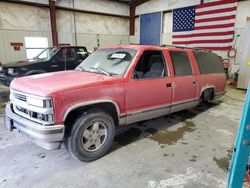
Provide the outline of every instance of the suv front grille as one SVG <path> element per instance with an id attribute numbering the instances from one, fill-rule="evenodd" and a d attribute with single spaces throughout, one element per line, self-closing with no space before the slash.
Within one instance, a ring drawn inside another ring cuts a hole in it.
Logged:
<path id="1" fill-rule="evenodd" d="M 17 93 L 14 93 L 14 97 L 19 100 L 26 102 L 27 101 L 27 97 L 25 95 Z"/>
<path id="2" fill-rule="evenodd" d="M 36 96 L 31 95 L 18 92 L 11 90 L 11 93 L 10 98 L 13 105 L 13 109 L 15 113 L 23 117 L 42 124 L 46 125 L 50 125 L 54 123 L 54 118 L 53 111 L 52 107 L 39 107 L 31 105 L 26 101 L 28 101 L 27 98 L 29 97 L 34 98 L 38 97 Z M 42 101 L 43 100 L 50 100 L 52 99 L 44 98 L 40 97 Z M 52 105 L 52 101 L 50 101 L 51 103 Z"/>

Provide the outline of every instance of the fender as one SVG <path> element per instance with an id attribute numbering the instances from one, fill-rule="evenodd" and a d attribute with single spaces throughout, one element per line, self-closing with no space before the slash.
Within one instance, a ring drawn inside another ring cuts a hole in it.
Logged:
<path id="1" fill-rule="evenodd" d="M 203 86 L 200 91 L 199 95 L 199 99 L 200 98 L 204 90 L 208 89 L 213 88 L 216 93 L 216 89 L 215 85 L 210 85 L 206 84 L 208 85 Z M 216 94 L 215 92 L 214 94 Z"/>
<path id="2" fill-rule="evenodd" d="M 74 110 L 78 108 L 90 105 L 102 103 L 112 103 L 115 107 L 117 112 L 119 124 L 122 124 L 124 120 L 122 121 L 123 118 L 120 118 L 120 110 L 118 105 L 115 101 L 108 99 L 101 99 L 99 100 L 94 100 L 81 102 L 71 106 L 71 107 L 67 109 L 68 110 L 64 113 L 63 117 L 63 121 L 65 121 L 69 113 Z"/>

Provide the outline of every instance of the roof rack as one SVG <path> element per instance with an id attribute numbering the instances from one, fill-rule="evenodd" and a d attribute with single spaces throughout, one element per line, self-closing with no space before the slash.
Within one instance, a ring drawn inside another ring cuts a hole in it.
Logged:
<path id="1" fill-rule="evenodd" d="M 160 45 L 160 47 L 173 47 L 177 48 L 186 49 L 198 50 L 202 50 L 211 52 L 211 50 L 199 48 L 195 48 L 182 46 L 170 45 L 162 44 L 164 45 Z"/>

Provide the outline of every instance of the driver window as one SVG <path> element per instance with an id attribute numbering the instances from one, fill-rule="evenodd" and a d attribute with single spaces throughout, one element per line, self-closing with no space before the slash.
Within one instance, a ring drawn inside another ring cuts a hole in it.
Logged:
<path id="1" fill-rule="evenodd" d="M 163 55 L 161 51 L 145 51 L 140 58 L 135 68 L 134 73 L 134 79 L 142 79 L 157 78 L 167 76 L 166 66 L 165 61 Z"/>
<path id="2" fill-rule="evenodd" d="M 75 61 L 78 57 L 78 55 L 75 49 L 73 48 L 62 48 L 57 54 L 57 59 L 62 61 L 66 60 L 67 61 Z"/>

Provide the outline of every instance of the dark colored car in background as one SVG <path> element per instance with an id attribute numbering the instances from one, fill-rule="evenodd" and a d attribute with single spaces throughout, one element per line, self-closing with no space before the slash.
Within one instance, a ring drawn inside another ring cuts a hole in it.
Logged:
<path id="1" fill-rule="evenodd" d="M 29 60 L 23 61 L 14 62 L 0 65 L 0 83 L 9 86 L 12 80 L 19 77 L 31 75 L 44 73 L 51 72 L 66 70 L 72 70 L 76 68 L 82 61 L 88 57 L 89 53 L 85 47 L 79 46 L 64 46 L 62 47 L 51 47 L 44 50 L 34 58 Z"/>

